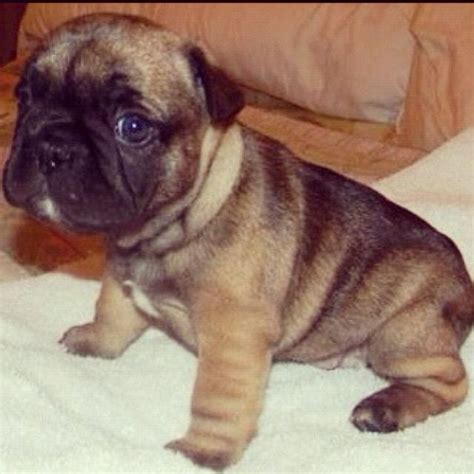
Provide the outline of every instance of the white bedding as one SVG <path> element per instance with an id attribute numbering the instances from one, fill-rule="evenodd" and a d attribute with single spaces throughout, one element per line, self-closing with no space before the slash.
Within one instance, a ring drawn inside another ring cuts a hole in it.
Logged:
<path id="1" fill-rule="evenodd" d="M 183 434 L 189 419 L 189 406 L 196 362 L 194 357 L 158 331 L 149 331 L 119 359 L 111 361 L 75 357 L 65 353 L 57 343 L 63 331 L 72 325 L 91 319 L 99 287 L 97 282 L 57 272 L 38 277 L 0 284 L 0 471 L 6 473 L 29 472 L 43 473 L 58 472 L 114 472 L 195 473 L 203 471 L 180 456 L 162 448 L 165 443 Z M 333 473 L 343 472 L 384 473 L 470 473 L 474 472 L 474 399 L 472 391 L 461 406 L 406 431 L 383 435 L 358 432 L 348 421 L 352 407 L 363 397 L 385 385 L 366 369 L 326 371 L 303 365 L 277 363 L 272 371 L 259 433 L 238 465 L 227 471 L 238 473 Z M 474 271 L 473 227 L 474 217 L 473 183 L 474 129 L 469 129 L 417 164 L 376 184 L 386 195 L 416 211 L 454 239 L 462 249 L 472 277 Z M 470 378 L 474 381 L 474 338 L 471 334 L 462 350 Z"/>

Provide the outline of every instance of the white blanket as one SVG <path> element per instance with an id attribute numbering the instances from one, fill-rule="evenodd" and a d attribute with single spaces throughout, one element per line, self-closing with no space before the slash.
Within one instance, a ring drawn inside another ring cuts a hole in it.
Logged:
<path id="1" fill-rule="evenodd" d="M 100 284 L 63 273 L 52 273 L 40 277 L 0 284 L 0 472 L 66 473 L 75 472 L 99 473 L 114 472 L 195 473 L 203 471 L 179 455 L 162 448 L 165 443 L 183 434 L 189 421 L 189 406 L 196 365 L 194 357 L 158 331 L 149 331 L 120 358 L 112 361 L 76 357 L 66 354 L 57 343 L 63 331 L 72 325 L 90 320 Z M 353 405 L 385 384 L 366 369 L 325 371 L 304 365 L 276 364 L 272 371 L 259 433 L 238 465 L 228 470 L 233 473 L 332 473 L 346 472 L 377 473 L 472 473 L 474 469 L 474 398 L 472 392 L 461 406 L 402 432 L 387 434 L 360 433 L 347 421 Z M 463 133 L 419 163 L 379 183 L 376 187 L 389 196 L 420 213 L 460 245 L 473 276 L 473 192 L 474 128 Z M 474 381 L 474 338 L 471 334 L 462 351 L 470 378 Z"/>

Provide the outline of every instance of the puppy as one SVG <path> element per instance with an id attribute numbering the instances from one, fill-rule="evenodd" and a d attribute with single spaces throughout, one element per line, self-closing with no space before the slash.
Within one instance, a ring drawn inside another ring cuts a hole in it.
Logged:
<path id="1" fill-rule="evenodd" d="M 324 168 L 301 162 L 285 147 L 236 123 L 233 119 L 243 105 L 241 93 L 223 74 L 207 62 L 202 50 L 171 33 L 139 18 L 102 14 L 78 18 L 58 28 L 28 62 L 17 90 L 20 111 L 11 153 L 4 175 L 4 190 L 10 204 L 23 207 L 34 216 L 77 232 L 105 234 L 107 241 L 107 266 L 93 322 L 67 330 L 61 342 L 76 355 L 116 358 L 150 326 L 159 326 L 194 352 L 198 358 L 198 369 L 191 403 L 192 421 L 184 437 L 167 445 L 199 464 L 220 470 L 237 461 L 255 433 L 272 361 L 299 361 L 333 369 L 356 357 L 389 382 L 387 387 L 361 401 L 352 412 L 351 421 L 362 431 L 388 432 L 403 429 L 460 403 L 467 394 L 467 379 L 458 351 L 474 320 L 473 286 L 456 245 L 422 220 L 364 186 Z"/>

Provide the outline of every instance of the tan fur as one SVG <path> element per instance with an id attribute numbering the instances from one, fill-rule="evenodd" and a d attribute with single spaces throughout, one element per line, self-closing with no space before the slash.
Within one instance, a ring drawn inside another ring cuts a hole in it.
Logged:
<path id="1" fill-rule="evenodd" d="M 204 182 L 201 190 L 186 217 L 185 225 L 187 232 L 194 235 L 208 223 L 213 218 L 232 192 L 232 188 L 238 177 L 243 156 L 243 143 L 241 135 L 241 130 L 238 125 L 234 125 L 227 130 L 222 136 L 218 145 L 211 155 L 213 159 L 208 172 L 207 178 Z M 201 153 L 202 158 L 207 150 Z"/>
<path id="2" fill-rule="evenodd" d="M 241 455 L 247 443 L 256 432 L 258 416 L 262 408 L 263 396 L 271 361 L 271 348 L 276 336 L 269 325 L 276 314 L 271 308 L 266 308 L 262 302 L 245 300 L 244 307 L 236 289 L 217 288 L 213 290 L 205 289 L 196 295 L 193 303 L 194 325 L 198 334 L 199 346 L 198 352 L 199 366 L 192 401 L 192 421 L 185 438 L 169 445 L 183 451 L 194 460 L 198 461 L 204 457 L 208 457 L 212 466 L 212 458 L 225 459 L 224 465 L 237 460 Z M 226 304 L 225 316 L 221 313 L 223 300 Z M 208 283 L 215 284 L 215 280 Z"/>
<path id="3" fill-rule="evenodd" d="M 87 95 L 87 78 L 104 80 L 115 67 L 127 76 L 146 106 L 159 121 L 180 117 L 168 144 L 147 156 L 149 165 L 163 161 L 172 172 L 154 189 L 143 220 L 109 236 L 107 268 L 93 323 L 70 329 L 61 340 L 72 353 L 110 358 L 118 356 L 151 325 L 161 327 L 198 356 L 198 369 L 191 405 L 192 421 L 184 437 L 167 445 L 201 465 L 221 469 L 239 460 L 251 438 L 255 435 L 271 364 L 274 360 L 305 362 L 333 369 L 357 357 L 391 385 L 358 403 L 350 419 L 360 430 L 381 432 L 402 429 L 455 406 L 466 397 L 468 382 L 458 351 L 474 320 L 474 291 L 461 257 L 452 243 L 425 224 L 368 189 L 321 168 L 304 165 L 287 149 L 231 121 L 217 102 L 227 95 L 229 84 L 221 83 L 217 96 L 212 96 L 212 79 L 220 78 L 204 63 L 192 74 L 190 45 L 173 34 L 132 18 L 100 15 L 71 22 L 58 31 L 38 60 L 38 68 L 53 81 L 68 81 Z M 90 29 L 98 28 L 91 43 L 77 45 L 77 34 L 90 38 Z M 143 155 L 137 154 L 136 167 L 142 166 Z M 58 204 L 47 201 L 50 212 Z"/>
<path id="4" fill-rule="evenodd" d="M 71 352 L 81 355 L 92 355 L 107 358 L 116 358 L 136 339 L 149 327 L 149 321 L 137 309 L 130 298 L 125 294 L 121 283 L 117 282 L 113 277 L 107 274 L 103 280 L 100 296 L 97 302 L 94 322 L 71 328 L 66 332 L 61 341 Z"/>
<path id="5" fill-rule="evenodd" d="M 200 193 L 205 180 L 211 168 L 212 164 L 215 160 L 215 156 L 224 134 L 222 130 L 209 125 L 204 134 L 200 151 L 200 158 L 196 178 L 191 189 L 180 199 L 172 203 L 160 211 L 161 218 L 157 221 L 152 221 L 143 226 L 138 233 L 127 234 L 121 237 L 118 243 L 121 247 L 132 247 L 142 240 L 150 239 L 158 233 L 159 239 L 153 239 L 150 250 L 159 251 L 164 250 L 185 238 L 184 229 L 181 222 L 176 222 L 176 217 L 195 200 Z M 164 228 L 166 232 L 159 232 Z"/>

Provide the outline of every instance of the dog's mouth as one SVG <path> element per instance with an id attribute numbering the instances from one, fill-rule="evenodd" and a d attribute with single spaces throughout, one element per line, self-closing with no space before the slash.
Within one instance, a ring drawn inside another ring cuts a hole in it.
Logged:
<path id="1" fill-rule="evenodd" d="M 28 213 L 32 215 L 37 219 L 43 222 L 50 222 L 59 223 L 62 221 L 60 212 L 54 202 L 50 198 L 44 197 L 39 197 L 33 198 L 33 197 L 28 199 L 23 207 Z"/>
<path id="2" fill-rule="evenodd" d="M 21 208 L 37 220 L 44 223 L 76 233 L 87 234 L 101 234 L 115 232 L 135 220 L 138 212 L 134 201 L 126 196 L 117 193 L 98 175 L 87 176 L 86 173 L 74 174 L 66 170 L 44 175 L 36 170 L 19 166 L 15 168 L 15 163 L 9 163 L 9 173 L 5 173 L 4 186 L 5 199 L 13 206 Z"/>
<path id="3" fill-rule="evenodd" d="M 65 229 L 77 233 L 96 233 L 97 229 L 87 228 L 87 229 L 83 226 L 79 226 L 64 216 L 58 207 L 51 198 L 42 196 L 33 196 L 25 200 L 25 201 L 20 207 L 30 216 L 39 222 L 46 225 L 61 229 Z"/>
<path id="4" fill-rule="evenodd" d="M 130 215 L 125 216 L 124 213 L 114 212 L 114 209 L 109 209 L 109 213 L 94 211 L 90 205 L 77 203 L 77 207 L 63 206 L 59 205 L 49 196 L 41 193 L 30 196 L 21 203 L 15 203 L 14 205 L 21 208 L 29 215 L 42 224 L 53 227 L 59 230 L 65 230 L 73 233 L 84 234 L 98 234 L 117 233 L 121 228 L 129 226 Z"/>

